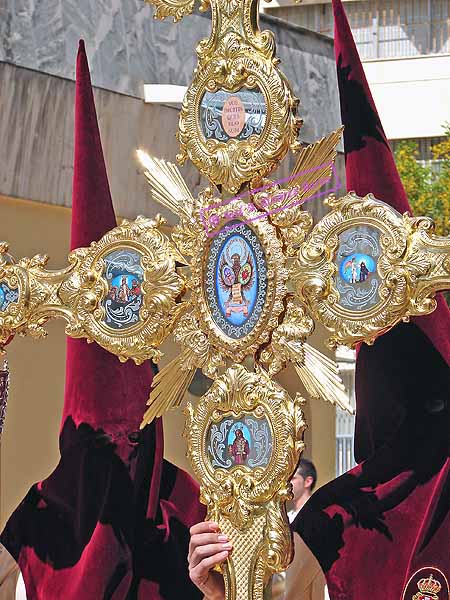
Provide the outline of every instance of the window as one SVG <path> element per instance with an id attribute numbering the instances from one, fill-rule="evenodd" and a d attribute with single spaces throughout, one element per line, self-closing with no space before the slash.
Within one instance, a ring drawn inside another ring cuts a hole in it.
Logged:
<path id="1" fill-rule="evenodd" d="M 439 173 L 441 162 L 440 160 L 433 160 L 432 147 L 446 139 L 445 137 L 434 137 L 430 138 L 422 138 L 406 140 L 390 140 L 389 142 L 394 155 L 399 145 L 402 141 L 412 141 L 418 144 L 418 154 L 417 159 L 422 165 L 431 167 L 434 172 Z"/>
<path id="2" fill-rule="evenodd" d="M 450 0 L 377 0 L 368 2 L 358 2 L 346 4 L 346 10 L 362 60 L 423 55 L 450 52 L 449 36 L 450 26 Z"/>
<path id="3" fill-rule="evenodd" d="M 355 466 L 353 445 L 354 447 L 354 439 L 355 417 L 347 412 L 336 407 L 336 476 L 339 476 Z M 355 393 L 355 352 L 344 347 L 339 347 L 336 353 L 336 360 L 340 369 L 341 376 L 349 395 L 350 404 L 356 408 Z"/>
<path id="4" fill-rule="evenodd" d="M 378 59 L 444 53 L 450 53 L 450 0 L 366 0 L 345 3 L 345 8 L 360 55 L 362 60 Z M 333 36 L 333 16 L 331 3 L 273 9 L 268 11 L 275 15 L 326 35 Z"/>

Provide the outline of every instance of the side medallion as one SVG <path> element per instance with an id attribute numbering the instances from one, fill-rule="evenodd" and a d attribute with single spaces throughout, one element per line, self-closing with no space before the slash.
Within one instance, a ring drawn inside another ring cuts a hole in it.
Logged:
<path id="1" fill-rule="evenodd" d="M 450 272 L 448 257 L 448 239 L 433 234 L 433 225 L 429 219 L 401 215 L 391 207 L 369 195 L 362 198 L 351 192 L 340 199 L 332 197 L 327 200 L 332 210 L 315 226 L 299 250 L 290 271 L 298 297 L 308 308 L 312 316 L 333 332 L 328 344 L 333 347 L 339 344 L 351 346 L 363 341 L 372 343 L 376 337 L 410 316 L 429 314 L 436 306 L 434 295 Z"/>
<path id="2" fill-rule="evenodd" d="M 175 263 L 179 255 L 174 246 L 160 229 L 164 222 L 158 217 L 154 221 L 140 216 L 134 221 L 125 221 L 88 247 L 74 250 L 69 256 L 69 265 L 58 271 L 46 270 L 48 256 L 38 255 L 30 259 L 26 258 L 14 263 L 7 253 L 7 245 L 0 245 L 0 342 L 5 343 L 14 333 L 29 333 L 35 337 L 46 337 L 44 326 L 49 318 L 58 317 L 67 320 L 66 333 L 70 336 L 94 341 L 123 360 L 132 359 L 139 363 L 152 358 L 156 361 L 162 355 L 159 346 L 168 334 L 180 311 L 179 298 L 184 289 L 184 278 L 177 273 Z"/>

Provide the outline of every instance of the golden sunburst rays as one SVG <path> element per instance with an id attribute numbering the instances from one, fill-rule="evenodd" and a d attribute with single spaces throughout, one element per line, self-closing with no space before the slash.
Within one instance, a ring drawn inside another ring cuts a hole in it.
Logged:
<path id="1" fill-rule="evenodd" d="M 294 365 L 295 369 L 307 392 L 314 398 L 321 398 L 352 414 L 355 412 L 348 400 L 348 394 L 346 393 L 345 386 L 340 376 L 339 368 L 335 361 L 329 358 L 308 343 L 302 343 L 302 361 L 295 360 Z"/>
<path id="2" fill-rule="evenodd" d="M 292 172 L 292 177 L 287 186 L 289 189 L 298 188 L 298 193 L 304 201 L 309 198 L 322 188 L 324 184 L 330 180 L 334 163 L 337 155 L 337 146 L 341 139 L 344 127 L 340 127 L 335 131 L 316 142 L 300 150 L 298 157 Z"/>
<path id="3" fill-rule="evenodd" d="M 186 367 L 186 360 L 190 353 L 190 349 L 185 349 L 174 359 L 169 363 L 154 377 L 150 397 L 147 403 L 149 407 L 144 414 L 140 428 L 142 429 L 156 418 L 161 416 L 166 412 L 171 409 L 181 405 L 185 396 L 186 392 L 194 377 L 196 371 L 196 367 Z"/>
<path id="4" fill-rule="evenodd" d="M 212 337 L 196 317 L 196 310 L 208 310 L 208 306 L 196 308 L 197 303 L 183 302 L 185 308 L 173 330 L 175 341 L 181 345 L 180 355 L 166 365 L 155 378 L 141 427 L 182 403 L 197 368 L 203 368 L 214 379 L 218 372 L 218 367 L 234 363 L 232 355 L 226 360 Z M 353 412 L 346 395 L 344 385 L 339 375 L 339 368 L 335 362 L 304 341 L 312 333 L 313 322 L 300 307 L 296 319 L 290 308 L 277 325 L 272 323 L 265 339 L 273 342 L 271 347 L 277 364 L 293 362 L 298 375 L 308 393 L 315 398 L 322 398 L 348 411 Z M 138 150 L 137 155 L 145 170 L 144 174 L 151 188 L 154 199 L 180 217 L 180 224 L 175 227 L 177 235 L 171 237 L 184 252 L 189 238 L 195 235 L 196 244 L 187 244 L 196 250 L 188 252 L 197 264 L 199 259 L 202 264 L 206 259 L 210 243 L 206 235 L 199 243 L 198 224 L 195 216 L 201 208 L 210 210 L 211 195 L 200 193 L 197 199 L 193 197 L 177 167 L 168 161 L 150 156 L 142 150 Z M 329 177 L 336 154 L 336 147 L 342 134 L 342 127 L 328 136 L 301 151 L 294 170 L 298 174 L 288 185 L 301 188 L 305 196 L 309 196 L 321 186 L 325 177 Z M 258 352 L 253 349 L 249 354 L 254 360 L 255 368 L 258 368 Z M 190 267 L 186 267 L 186 281 L 194 277 Z M 195 278 L 198 285 L 202 285 L 202 273 L 198 272 Z M 200 292 L 193 286 L 189 286 L 192 295 Z M 274 326 L 279 333 L 272 339 Z M 289 335 L 280 334 L 286 326 Z M 284 289 L 284 302 L 289 302 Z M 265 219 L 269 220 L 269 215 L 261 215 Z M 218 213 L 223 213 L 220 207 Z"/>
<path id="5" fill-rule="evenodd" d="M 214 342 L 201 326 L 195 315 L 195 303 L 185 302 L 185 312 L 174 329 L 175 340 L 182 345 L 180 354 L 162 369 L 155 379 L 141 427 L 147 424 L 167 411 L 180 405 L 194 376 L 196 368 L 206 367 L 209 372 L 234 361 L 230 358 L 225 362 Z M 301 308 L 294 327 L 291 321 L 293 314 L 291 308 L 278 326 L 280 332 L 286 326 L 290 332 L 289 336 L 277 335 L 273 345 L 273 352 L 284 358 L 285 362 L 293 361 L 297 374 L 311 397 L 323 399 L 353 413 L 336 363 L 304 341 L 312 331 L 313 323 Z M 179 216 L 181 220 L 192 224 L 192 208 L 196 203 L 200 206 L 211 200 L 201 193 L 197 200 L 192 196 L 176 166 L 165 160 L 152 157 L 139 149 L 138 156 L 145 169 L 145 175 L 156 200 Z M 304 149 L 297 162 L 296 169 L 307 171 L 304 179 L 299 175 L 292 185 L 310 186 L 307 193 L 329 173 L 336 154 L 336 147 L 342 132 L 341 128 L 323 140 Z M 188 236 L 188 229 L 177 227 L 178 234 L 177 241 L 183 246 L 183 236 Z M 208 251 L 208 240 L 197 249 L 204 260 Z M 258 360 L 253 350 L 256 368 L 258 368 Z M 318 169 L 314 169 L 318 162 L 324 164 Z M 201 286 L 202 273 L 197 274 Z M 193 276 L 186 273 L 186 280 Z M 191 294 L 197 292 L 191 287 Z"/>
<path id="6" fill-rule="evenodd" d="M 160 158 L 153 157 L 140 148 L 136 152 L 139 161 L 144 168 L 144 174 L 150 186 L 153 198 L 160 204 L 181 218 L 183 216 L 187 218 L 191 216 L 192 207 L 194 203 L 194 199 L 181 174 L 177 166 L 170 162 Z"/>

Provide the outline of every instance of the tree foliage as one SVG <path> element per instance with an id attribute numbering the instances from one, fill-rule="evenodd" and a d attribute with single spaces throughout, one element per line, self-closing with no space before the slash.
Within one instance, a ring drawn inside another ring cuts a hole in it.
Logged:
<path id="1" fill-rule="evenodd" d="M 395 154 L 397 167 L 414 214 L 431 217 L 436 224 L 436 232 L 440 235 L 450 235 L 450 124 L 445 125 L 445 139 L 432 147 L 432 154 L 434 161 L 440 161 L 433 166 L 425 166 L 418 161 L 418 144 L 413 141 L 404 141 L 399 144 Z"/>

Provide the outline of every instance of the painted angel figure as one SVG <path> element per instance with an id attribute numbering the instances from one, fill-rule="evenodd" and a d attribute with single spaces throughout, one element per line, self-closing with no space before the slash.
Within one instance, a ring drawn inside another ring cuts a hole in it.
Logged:
<path id="1" fill-rule="evenodd" d="M 228 298 L 224 303 L 225 313 L 228 318 L 233 313 L 243 313 L 244 317 L 248 317 L 248 308 L 251 300 L 245 295 L 251 290 L 254 283 L 254 262 L 251 253 L 242 239 L 238 238 L 232 238 L 225 246 L 221 257 L 218 274 L 219 284 L 222 290 L 228 293 Z"/>

